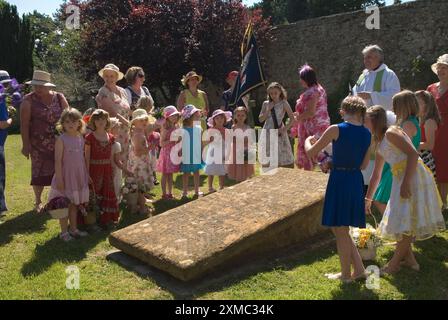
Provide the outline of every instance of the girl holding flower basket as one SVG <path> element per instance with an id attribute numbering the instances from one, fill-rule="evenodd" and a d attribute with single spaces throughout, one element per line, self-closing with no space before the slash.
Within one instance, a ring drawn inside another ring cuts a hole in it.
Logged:
<path id="1" fill-rule="evenodd" d="M 424 164 L 410 138 L 401 128 L 394 126 L 388 128 L 385 110 L 379 106 L 375 106 L 368 109 L 366 117 L 366 125 L 371 130 L 377 144 L 375 165 L 365 201 L 366 212 L 371 212 L 372 197 L 378 185 L 385 161 L 390 164 L 393 177 L 391 195 L 382 220 L 378 229 L 379 236 L 386 240 L 397 241 L 396 250 L 392 258 L 382 270 L 382 274 L 393 274 L 400 270 L 401 264 L 418 271 L 419 266 L 412 251 L 412 242 L 416 240 L 425 240 L 446 229 L 444 218 L 441 213 L 442 202 L 435 183 L 432 172 Z M 395 108 L 396 100 L 395 96 L 393 102 Z"/>
<path id="2" fill-rule="evenodd" d="M 55 145 L 55 175 L 53 176 L 49 198 L 49 202 L 45 208 L 51 212 L 55 210 L 64 209 L 69 212 L 58 217 L 60 222 L 61 230 L 60 238 L 65 242 L 71 241 L 74 238 L 86 237 L 88 233 L 77 230 L 77 214 L 79 210 L 85 212 L 84 205 L 89 202 L 89 178 L 85 163 L 84 152 L 84 140 L 82 134 L 85 126 L 81 114 L 78 110 L 71 108 L 63 112 L 57 129 L 62 132 Z"/>
<path id="3" fill-rule="evenodd" d="M 305 141 L 305 148 L 308 156 L 312 162 L 328 144 L 332 143 L 333 153 L 333 163 L 330 175 L 325 198 L 322 224 L 331 228 L 336 237 L 337 247 L 341 265 L 341 273 L 325 275 L 330 279 L 338 279 L 346 283 L 365 277 L 365 269 L 360 255 L 349 233 L 349 227 L 366 228 L 365 218 L 363 186 L 364 184 L 361 170 L 367 167 L 370 158 L 368 151 L 371 141 L 371 134 L 363 125 L 363 120 L 366 110 L 365 102 L 360 97 L 347 97 L 341 104 L 341 114 L 345 122 L 329 127 L 318 141 L 312 136 Z M 353 265 L 353 274 L 350 270 Z"/>

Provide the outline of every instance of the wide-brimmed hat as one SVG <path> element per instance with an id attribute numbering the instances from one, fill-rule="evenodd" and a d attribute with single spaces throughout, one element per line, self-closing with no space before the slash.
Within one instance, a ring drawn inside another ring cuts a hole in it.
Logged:
<path id="1" fill-rule="evenodd" d="M 438 65 L 443 64 L 448 66 L 448 54 L 443 54 L 445 55 L 440 56 L 435 64 L 432 65 L 431 68 L 434 73 L 437 74 L 437 69 Z"/>
<path id="2" fill-rule="evenodd" d="M 203 78 L 203 77 L 199 75 L 194 71 L 191 71 L 184 75 L 181 81 L 182 85 L 185 87 L 190 79 L 195 77 L 198 78 L 199 83 L 202 82 Z"/>
<path id="3" fill-rule="evenodd" d="M 196 112 L 200 112 L 201 110 L 197 108 L 193 105 L 186 105 L 182 110 L 182 119 L 185 120 L 186 120 L 192 117 Z"/>
<path id="4" fill-rule="evenodd" d="M 208 118 L 207 123 L 209 127 L 214 127 L 214 118 L 221 115 L 225 115 L 226 121 L 226 123 L 232 120 L 232 112 L 228 111 L 224 111 L 220 109 L 216 110 L 215 110 L 210 118 Z"/>
<path id="5" fill-rule="evenodd" d="M 132 119 L 131 123 L 132 125 L 135 121 L 147 119 L 148 120 L 148 124 L 153 124 L 157 121 L 156 120 L 153 116 L 149 115 L 148 114 L 146 110 L 142 109 L 136 109 L 132 114 Z"/>
<path id="6" fill-rule="evenodd" d="M 26 82 L 27 85 L 37 85 L 47 87 L 51 87 L 53 88 L 57 86 L 52 83 L 51 82 L 51 74 L 47 72 L 38 70 L 35 70 L 33 74 L 33 77 L 31 81 Z"/>
<path id="7" fill-rule="evenodd" d="M 163 117 L 166 119 L 174 115 L 179 115 L 180 117 L 180 113 L 175 106 L 168 106 L 164 108 L 163 113 Z"/>
<path id="8" fill-rule="evenodd" d="M 112 64 L 107 64 L 104 68 L 99 71 L 98 73 L 101 78 L 103 78 L 103 72 L 107 70 L 112 71 L 116 73 L 118 77 L 118 81 L 123 79 L 124 77 L 124 75 L 119 69 L 116 65 Z"/>
<path id="9" fill-rule="evenodd" d="M 4 70 L 0 70 L 0 84 L 10 83 L 13 80 L 10 77 L 9 73 L 8 72 Z"/>

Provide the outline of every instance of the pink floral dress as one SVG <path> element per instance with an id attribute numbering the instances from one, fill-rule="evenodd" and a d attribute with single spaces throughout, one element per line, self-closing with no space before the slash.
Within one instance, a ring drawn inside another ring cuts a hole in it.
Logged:
<path id="1" fill-rule="evenodd" d="M 161 148 L 159 158 L 157 162 L 157 167 L 156 165 L 157 172 L 164 174 L 170 174 L 174 173 L 179 172 L 180 168 L 180 164 L 178 165 L 174 164 L 171 159 L 170 154 L 172 149 L 176 144 L 176 142 L 171 142 L 168 144 Z M 162 136 L 165 141 L 170 141 L 171 134 L 178 128 L 176 127 L 167 130 L 164 135 L 162 128 Z"/>
<path id="2" fill-rule="evenodd" d="M 297 101 L 296 110 L 300 115 L 307 110 L 306 109 L 309 103 L 313 98 L 318 97 L 315 116 L 311 118 L 299 123 L 297 127 L 298 137 L 297 159 L 296 163 L 298 167 L 307 170 L 312 170 L 315 164 L 308 158 L 305 152 L 305 140 L 310 136 L 315 135 L 319 138 L 330 125 L 330 119 L 327 108 L 327 96 L 323 87 L 318 84 L 307 89 L 300 97 Z"/>

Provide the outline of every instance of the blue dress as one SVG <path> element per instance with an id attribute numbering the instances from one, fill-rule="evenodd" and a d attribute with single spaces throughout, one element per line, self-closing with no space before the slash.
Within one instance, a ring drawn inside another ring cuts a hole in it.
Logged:
<path id="1" fill-rule="evenodd" d="M 180 166 L 180 172 L 185 173 L 193 173 L 203 169 L 205 164 L 202 160 L 202 130 L 200 126 L 189 128 L 183 128 L 184 134 L 182 141 L 182 162 Z"/>
<path id="2" fill-rule="evenodd" d="M 339 131 L 339 138 L 333 142 L 333 167 L 331 171 L 325 197 L 322 224 L 329 227 L 335 227 L 348 226 L 365 228 L 364 183 L 362 174 L 360 168 L 371 143 L 371 133 L 363 126 L 358 126 L 345 122 L 338 125 Z"/>

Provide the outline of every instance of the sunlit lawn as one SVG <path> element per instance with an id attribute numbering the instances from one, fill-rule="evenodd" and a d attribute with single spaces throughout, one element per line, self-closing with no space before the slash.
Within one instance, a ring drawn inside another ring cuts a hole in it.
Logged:
<path id="1" fill-rule="evenodd" d="M 7 200 L 10 211 L 0 228 L 0 299 L 171 299 L 175 297 L 173 293 L 163 290 L 151 279 L 144 279 L 112 262 L 106 260 L 106 253 L 113 249 L 107 242 L 107 232 L 101 232 L 68 244 L 62 242 L 57 238 L 59 230 L 58 222 L 46 216 L 36 215 L 33 211 L 33 193 L 29 185 L 30 175 L 30 162 L 20 155 L 20 136 L 9 136 L 6 146 L 7 168 Z M 418 273 L 406 269 L 399 274 L 381 279 L 381 290 L 374 291 L 368 290 L 363 282 L 344 286 L 323 277 L 324 272 L 338 272 L 339 264 L 334 244 L 312 251 L 300 256 L 292 255 L 249 275 L 234 277 L 227 282 L 222 283 L 205 292 L 201 291 L 196 298 L 203 299 L 448 299 L 448 231 L 434 238 L 416 245 L 416 254 L 423 270 Z M 76 265 L 81 271 L 80 290 L 66 290 L 66 266 Z M 184 202 L 178 201 L 156 201 L 155 206 L 157 213 L 161 213 Z M 378 262 L 371 262 L 383 266 L 393 252 L 393 247 L 380 248 Z M 133 223 L 143 218 L 125 213 L 120 228 Z M 180 176 L 176 180 L 175 197 L 180 198 L 182 186 Z M 206 179 L 205 175 L 202 180 L 202 191 L 207 192 Z M 156 200 L 160 198 L 160 186 L 154 190 Z"/>

